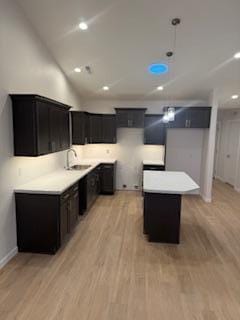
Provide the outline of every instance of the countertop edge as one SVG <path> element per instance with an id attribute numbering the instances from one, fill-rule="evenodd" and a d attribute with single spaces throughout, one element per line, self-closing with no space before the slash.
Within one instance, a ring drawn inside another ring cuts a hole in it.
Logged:
<path id="1" fill-rule="evenodd" d="M 14 193 L 17 194 L 35 194 L 54 195 L 60 195 L 76 183 L 82 179 L 99 165 L 102 164 L 114 164 L 118 161 L 115 159 L 111 159 L 104 161 L 98 161 L 94 162 L 94 158 L 93 160 L 88 159 L 84 159 L 80 161 L 81 163 L 88 162 L 92 162 L 92 164 L 91 168 L 85 170 L 80 177 L 76 177 L 76 179 L 74 179 L 62 189 L 57 191 L 51 190 L 44 190 L 40 189 L 38 190 L 24 189 L 24 185 L 25 185 L 32 182 L 31 181 L 27 182 L 28 183 L 22 185 L 22 189 L 21 186 L 14 188 Z M 47 175 L 45 176 L 51 176 L 49 175 L 54 174 L 54 172 Z M 40 178 L 39 176 L 38 178 L 31 180 L 33 181 Z"/>

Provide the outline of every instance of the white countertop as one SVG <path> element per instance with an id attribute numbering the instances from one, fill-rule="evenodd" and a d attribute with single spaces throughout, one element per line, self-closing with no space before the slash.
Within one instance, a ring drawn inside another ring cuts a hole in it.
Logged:
<path id="1" fill-rule="evenodd" d="M 50 174 L 42 176 L 16 188 L 13 190 L 17 193 L 22 193 L 55 194 L 60 194 L 62 193 L 77 182 L 91 171 L 100 164 L 103 163 L 113 164 L 117 161 L 114 159 L 100 159 L 92 160 L 84 159 L 74 164 L 88 164 L 92 166 L 85 170 L 68 170 L 64 169 L 56 171 Z"/>
<path id="2" fill-rule="evenodd" d="M 144 171 L 143 182 L 143 188 L 144 192 L 153 193 L 179 194 L 184 194 L 199 189 L 199 186 L 193 181 L 191 177 L 184 172 L 166 171 Z"/>
<path id="3" fill-rule="evenodd" d="M 164 165 L 164 161 L 162 160 L 143 160 L 143 165 L 158 165 L 163 166 Z"/>

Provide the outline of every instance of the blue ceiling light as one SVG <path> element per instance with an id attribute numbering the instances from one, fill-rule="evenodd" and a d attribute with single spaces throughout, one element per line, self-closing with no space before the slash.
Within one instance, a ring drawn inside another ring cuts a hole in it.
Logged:
<path id="1" fill-rule="evenodd" d="M 168 65 L 167 64 L 159 63 L 154 63 L 149 66 L 148 70 L 151 74 L 158 75 L 164 74 L 168 73 L 169 69 Z"/>

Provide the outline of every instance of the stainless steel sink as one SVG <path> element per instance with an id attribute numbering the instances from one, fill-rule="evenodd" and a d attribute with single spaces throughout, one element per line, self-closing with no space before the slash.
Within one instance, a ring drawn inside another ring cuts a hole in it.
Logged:
<path id="1" fill-rule="evenodd" d="M 91 165 L 75 165 L 71 167 L 70 166 L 70 170 L 85 170 L 91 167 Z"/>

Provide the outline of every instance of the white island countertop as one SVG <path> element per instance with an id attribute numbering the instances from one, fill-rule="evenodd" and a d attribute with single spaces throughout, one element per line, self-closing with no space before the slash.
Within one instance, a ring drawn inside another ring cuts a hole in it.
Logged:
<path id="1" fill-rule="evenodd" d="M 194 181 L 191 177 L 184 172 L 170 171 L 144 171 L 143 182 L 143 191 L 149 193 L 154 193 L 177 194 L 184 194 L 189 192 L 194 191 L 199 189 L 199 187 Z"/>
<path id="2" fill-rule="evenodd" d="M 20 193 L 43 194 L 60 194 L 76 183 L 90 172 L 100 164 L 104 163 L 107 164 L 113 164 L 117 161 L 114 159 L 98 159 L 94 160 L 84 159 L 73 164 L 88 164 L 92 166 L 88 169 L 82 170 L 68 170 L 64 169 L 60 170 L 54 172 L 40 177 L 30 181 L 27 183 L 19 186 L 14 189 L 15 193 Z"/>

